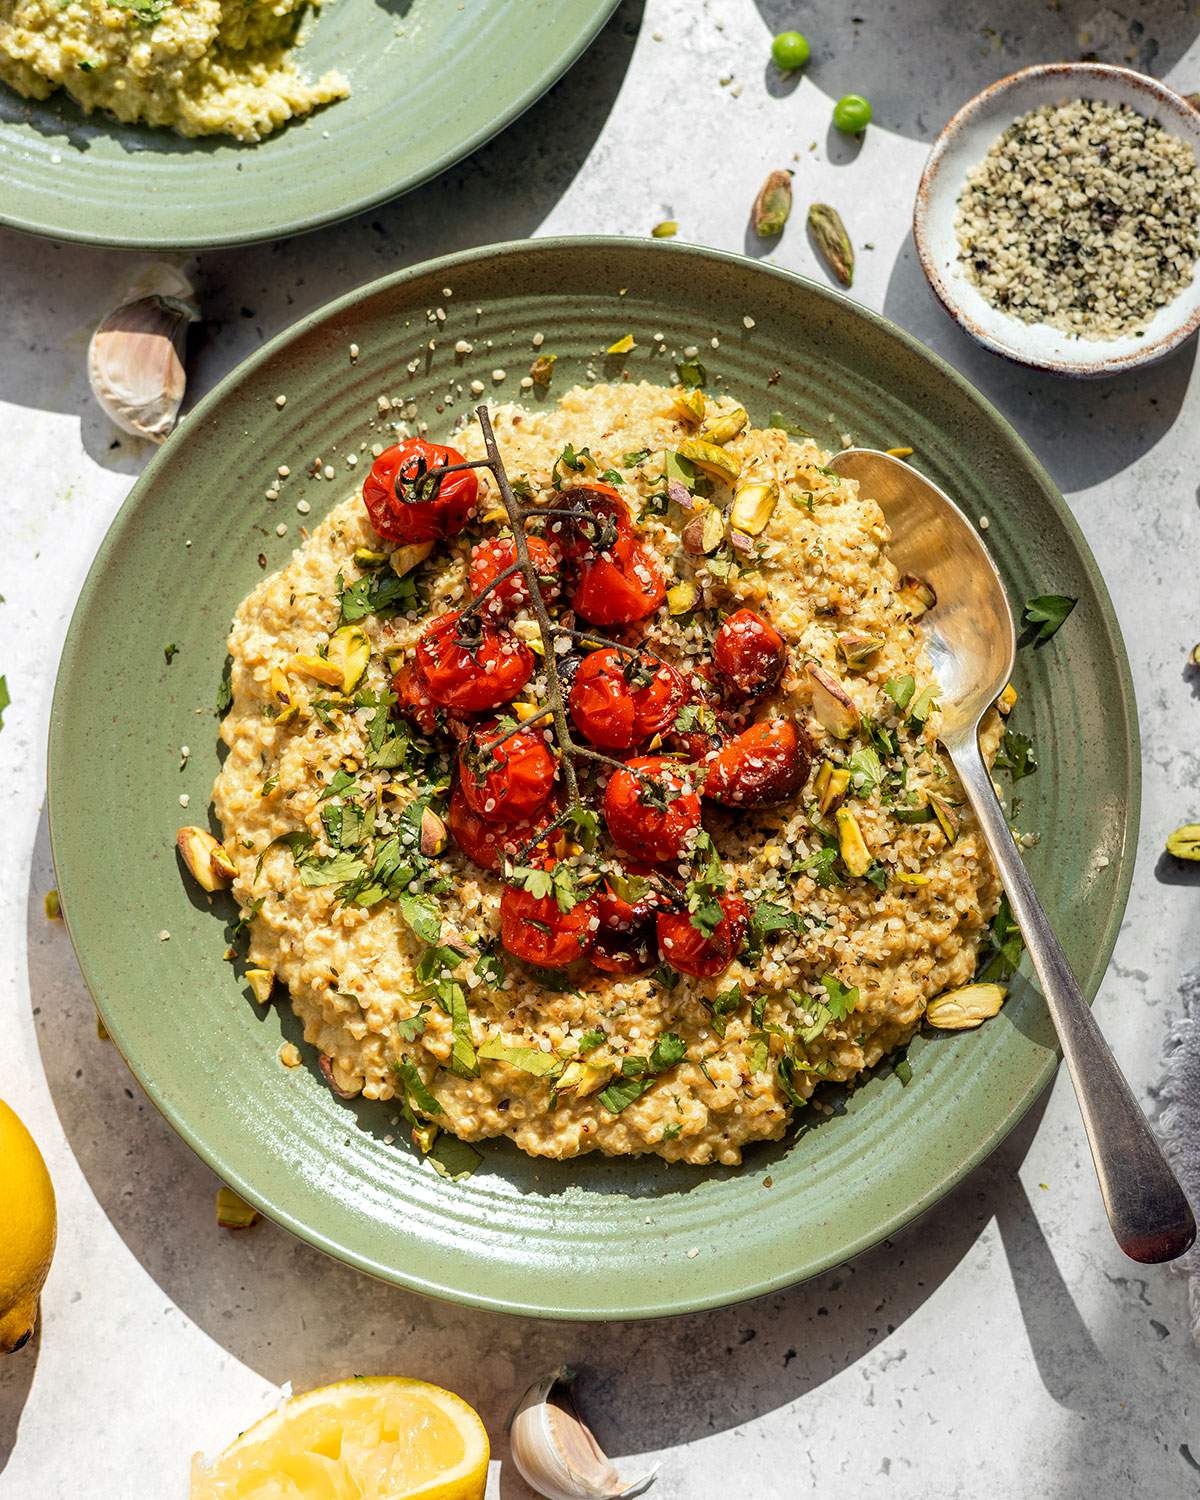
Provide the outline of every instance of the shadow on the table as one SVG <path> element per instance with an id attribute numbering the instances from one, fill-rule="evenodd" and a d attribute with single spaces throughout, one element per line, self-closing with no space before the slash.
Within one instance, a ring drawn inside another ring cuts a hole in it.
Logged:
<path id="1" fill-rule="evenodd" d="M 472 156 L 406 196 L 315 235 L 202 255 L 197 280 L 204 322 L 192 329 L 189 356 L 190 391 L 203 392 L 261 343 L 316 306 L 371 279 L 434 256 L 490 242 L 528 237 L 552 210 L 595 147 L 622 86 L 642 19 L 644 0 L 626 0 L 571 71 L 513 125 Z M 0 261 L 8 281 L 27 295 L 14 297 L 13 305 L 37 310 L 15 333 L 29 348 L 28 357 L 0 361 L 0 400 L 44 410 L 80 413 L 83 444 L 94 461 L 129 474 L 141 470 L 153 450 L 149 444 L 118 434 L 89 397 L 84 363 L 90 331 L 137 260 L 125 253 L 37 242 L 35 255 L 27 238 L 0 228 Z"/>
<path id="2" fill-rule="evenodd" d="M 931 141 L 957 109 L 994 80 L 1032 64 L 1089 59 L 1130 66 L 1160 77 L 1184 55 L 1199 26 L 1191 0 L 1144 0 L 1136 6 L 1098 6 L 1094 0 L 1061 0 L 1051 5 L 997 7 L 988 0 L 889 0 L 869 6 L 848 7 L 840 0 L 809 0 L 799 9 L 794 0 L 754 0 L 770 34 L 798 27 L 809 37 L 813 55 L 801 78 L 787 79 L 764 57 L 768 89 L 777 95 L 812 86 L 827 95 L 831 103 L 847 92 L 863 93 L 871 102 L 876 126 L 919 140 Z"/>
<path id="3" fill-rule="evenodd" d="M 44 816 L 34 853 L 28 911 L 29 981 L 40 1048 L 50 1090 L 73 1152 L 100 1206 L 145 1270 L 184 1313 L 239 1360 L 273 1382 L 293 1381 L 298 1390 L 355 1372 L 401 1372 L 451 1385 L 479 1407 L 503 1457 L 503 1423 L 515 1397 L 537 1374 L 565 1361 L 584 1368 L 580 1398 L 613 1454 L 630 1455 L 703 1437 L 790 1404 L 855 1362 L 902 1326 L 966 1256 L 990 1219 L 998 1218 L 1034 1348 L 1053 1394 L 1059 1359 L 1088 1352 L 1088 1339 L 1015 1175 L 1041 1118 L 1041 1103 L 957 1192 L 892 1241 L 802 1286 L 745 1305 L 670 1321 L 598 1324 L 545 1323 L 462 1309 L 418 1297 L 358 1274 L 265 1222 L 242 1234 L 220 1230 L 214 1221 L 215 1178 L 172 1131 L 141 1092 L 113 1046 L 97 1037 L 93 1011 L 63 925 L 45 920 L 41 896 L 53 882 Z M 516 1478 L 503 1479 L 502 1500 L 517 1500 L 526 1493 Z M 186 998 L 164 995 L 163 1025 Z"/>
<path id="4" fill-rule="evenodd" d="M 32 1338 L 20 1351 L 0 1359 L 0 1475 L 2 1475 L 15 1448 L 22 1413 L 34 1380 L 41 1338 L 41 1318 Z"/>
<path id="5" fill-rule="evenodd" d="M 1094 380 L 1073 380 L 1021 368 L 976 344 L 951 319 L 936 300 L 923 276 L 910 235 L 894 264 L 882 311 L 956 368 L 1003 411 L 1034 450 L 1060 488 L 1072 492 L 1086 489 L 1131 467 L 1144 454 L 1150 451 L 1178 419 L 1197 355 L 1195 338 L 1157 365 L 1120 376 Z"/>

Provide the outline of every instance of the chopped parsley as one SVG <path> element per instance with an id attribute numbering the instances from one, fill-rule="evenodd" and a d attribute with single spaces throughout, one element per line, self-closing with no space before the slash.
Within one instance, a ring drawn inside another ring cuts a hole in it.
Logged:
<path id="1" fill-rule="evenodd" d="M 1078 602 L 1076 598 L 1063 595 L 1050 594 L 1034 597 L 1026 602 L 1021 621 L 1027 628 L 1027 642 L 1039 646 L 1049 641 L 1062 626 Z"/>
<path id="2" fill-rule="evenodd" d="M 1030 737 L 1016 731 L 1006 730 L 1003 735 L 1000 749 L 994 761 L 995 768 L 1009 770 L 1013 783 L 1037 772 L 1038 766 Z"/>
<path id="3" fill-rule="evenodd" d="M 172 642 L 164 645 L 163 652 L 166 665 L 170 665 L 175 655 L 177 655 L 179 648 L 177 644 Z"/>
<path id="4" fill-rule="evenodd" d="M 545 1052 L 534 1046 L 509 1046 L 497 1039 L 486 1042 L 477 1053 L 480 1060 L 500 1061 L 534 1076 L 547 1077 L 561 1072 L 563 1064 L 553 1053 Z"/>
<path id="5" fill-rule="evenodd" d="M 989 949 L 983 954 L 976 978 L 978 982 L 1004 983 L 1017 971 L 1024 948 L 1024 942 L 1019 928 L 1013 919 L 1007 896 L 1001 897 L 997 912 L 989 927 Z"/>
<path id="6" fill-rule="evenodd" d="M 883 684 L 883 692 L 890 698 L 902 713 L 906 710 L 914 695 L 916 688 L 915 680 L 911 675 L 905 674 L 899 677 L 890 679 Z"/>
<path id="7" fill-rule="evenodd" d="M 396 1024 L 396 1031 L 405 1042 L 413 1042 L 425 1032 L 427 1025 L 425 1018 L 429 1008 L 424 1002 L 413 1016 L 398 1020 Z"/>
<path id="8" fill-rule="evenodd" d="M 215 706 L 217 717 L 223 717 L 232 706 L 233 696 L 231 681 L 232 658 L 227 655 L 225 661 L 217 690 Z"/>
<path id="9" fill-rule="evenodd" d="M 649 1057 L 627 1056 L 622 1060 L 620 1075 L 606 1086 L 598 1095 L 599 1100 L 610 1113 L 619 1113 L 643 1094 L 651 1085 L 655 1077 L 678 1064 L 686 1056 L 687 1043 L 674 1032 L 666 1032 L 656 1041 Z"/>
<path id="10" fill-rule="evenodd" d="M 337 598 L 340 608 L 339 626 L 355 623 L 370 615 L 385 615 L 413 608 L 420 602 L 414 573 L 409 573 L 401 577 L 389 570 L 367 573 L 353 583 L 347 586 L 341 573 L 337 575 Z"/>

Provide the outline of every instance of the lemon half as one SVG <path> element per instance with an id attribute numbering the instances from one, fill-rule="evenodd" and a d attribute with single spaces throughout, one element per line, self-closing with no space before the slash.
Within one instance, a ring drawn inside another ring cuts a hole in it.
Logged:
<path id="1" fill-rule="evenodd" d="M 477 1413 L 459 1397 L 430 1383 L 396 1377 L 372 1377 L 347 1380 L 293 1397 L 241 1435 L 211 1465 L 198 1456 L 193 1460 L 191 1500 L 483 1500 L 490 1451 L 487 1433 Z"/>
<path id="2" fill-rule="evenodd" d="M 35 1328 L 39 1295 L 49 1269 L 56 1239 L 56 1211 L 53 1187 L 40 1151 L 19 1118 L 0 1100 L 0 1354 L 17 1350 L 28 1340 Z"/>

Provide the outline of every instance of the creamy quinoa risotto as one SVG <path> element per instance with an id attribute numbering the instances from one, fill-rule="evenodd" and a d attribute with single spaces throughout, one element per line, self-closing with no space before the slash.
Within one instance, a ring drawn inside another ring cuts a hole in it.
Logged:
<path id="1" fill-rule="evenodd" d="M 378 455 L 363 491 L 338 504 L 278 573 L 264 579 L 238 609 L 230 637 L 232 704 L 221 729 L 228 751 L 213 794 L 224 837 L 214 850 L 212 885 L 230 882 L 249 925 L 249 984 L 261 1001 L 284 988 L 335 1091 L 396 1102 L 424 1150 L 439 1130 L 469 1141 L 504 1135 L 535 1156 L 650 1153 L 694 1163 L 737 1163 L 747 1142 L 779 1138 L 821 1082 L 851 1082 L 910 1039 L 933 999 L 971 984 L 1000 901 L 998 881 L 954 775 L 936 743 L 940 713 L 917 619 L 934 602 L 926 583 L 897 574 L 879 505 L 830 471 L 813 440 L 753 426 L 733 399 L 643 382 L 573 389 L 532 411 L 508 404 L 491 413 L 511 500 L 487 468 L 439 470 L 487 455 L 477 422 L 453 437 L 460 453 L 408 438 Z M 992 712 L 983 745 L 994 756 L 1001 722 Z M 527 569 L 513 535 L 513 517 L 527 540 Z"/>

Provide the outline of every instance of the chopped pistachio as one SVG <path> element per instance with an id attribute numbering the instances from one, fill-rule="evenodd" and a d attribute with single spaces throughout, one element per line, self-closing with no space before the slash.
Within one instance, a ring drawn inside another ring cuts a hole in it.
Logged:
<path id="1" fill-rule="evenodd" d="M 882 648 L 884 643 L 881 638 L 869 636 L 859 633 L 848 632 L 838 636 L 838 647 L 850 670 L 861 670 L 867 666 L 871 657 Z"/>
<path id="2" fill-rule="evenodd" d="M 698 588 L 692 580 L 682 580 L 668 590 L 666 597 L 670 614 L 674 616 L 685 614 L 695 606 L 698 596 Z"/>
<path id="3" fill-rule="evenodd" d="M 937 604 L 936 593 L 926 581 L 914 575 L 906 574 L 901 577 L 897 596 L 915 620 Z"/>
<path id="4" fill-rule="evenodd" d="M 616 1071 L 615 1065 L 610 1063 L 596 1063 L 580 1060 L 575 1060 L 567 1064 L 554 1086 L 558 1095 L 571 1094 L 576 1098 L 586 1097 L 604 1086 L 613 1076 Z"/>
<path id="5" fill-rule="evenodd" d="M 364 630 L 357 623 L 340 627 L 335 631 L 329 642 L 328 659 L 334 666 L 340 668 L 340 680 L 338 684 L 343 694 L 349 695 L 363 678 L 370 658 L 370 642 Z"/>
<path id="6" fill-rule="evenodd" d="M 820 814 L 824 816 L 839 803 L 850 786 L 851 772 L 843 767 L 835 767 L 832 762 L 827 760 L 823 762 L 814 784 Z"/>
<path id="7" fill-rule="evenodd" d="M 887 455 L 902 459 L 906 459 L 912 455 L 914 451 L 913 447 L 905 446 L 897 446 L 886 449 Z"/>
<path id="8" fill-rule="evenodd" d="M 1005 687 L 997 700 L 996 706 L 1001 714 L 1007 716 L 1015 706 L 1018 700 L 1018 695 L 1011 681 Z"/>
<path id="9" fill-rule="evenodd" d="M 1192 665 L 1200 666 L 1200 644 L 1196 644 L 1192 649 L 1189 656 L 1189 660 Z"/>
<path id="10" fill-rule="evenodd" d="M 287 670 L 299 673 L 331 687 L 340 687 L 343 680 L 343 671 L 341 667 L 328 659 L 314 654 L 298 653 L 288 661 Z"/>
<path id="11" fill-rule="evenodd" d="M 259 1218 L 258 1212 L 230 1188 L 223 1186 L 218 1189 L 216 1197 L 216 1215 L 218 1225 L 226 1229 L 239 1230 L 251 1227 Z"/>
<path id="12" fill-rule="evenodd" d="M 702 390 L 696 387 L 675 386 L 670 392 L 671 401 L 678 414 L 686 420 L 697 422 L 703 422 L 706 412 L 706 400 Z"/>
<path id="13" fill-rule="evenodd" d="M 98 1011 L 97 1010 L 95 1018 L 96 1034 L 98 1039 L 103 1041 L 110 1040 L 109 1034 Z"/>
<path id="14" fill-rule="evenodd" d="M 854 265 L 854 250 L 843 222 L 837 211 L 829 205 L 820 203 L 811 205 L 808 214 L 808 227 L 814 243 L 835 278 L 841 285 L 848 287 L 852 284 Z"/>
<path id="15" fill-rule="evenodd" d="M 179 829 L 177 833 L 177 847 L 186 867 L 204 891 L 211 892 L 227 888 L 232 881 L 236 872 L 231 860 L 214 836 L 206 830 L 192 826 Z"/>
<path id="16" fill-rule="evenodd" d="M 429 1122 L 423 1122 L 412 1127 L 411 1132 L 411 1138 L 413 1143 L 422 1154 L 427 1155 L 431 1150 L 439 1133 L 439 1125 Z"/>
<path id="17" fill-rule="evenodd" d="M 782 233 L 792 209 L 792 173 L 782 170 L 775 170 L 770 173 L 757 194 L 752 209 L 752 222 L 755 232 L 762 238 L 777 236 Z"/>
<path id="18" fill-rule="evenodd" d="M 62 915 L 59 895 L 57 889 L 52 888 L 45 893 L 43 902 L 45 916 L 51 920 L 60 920 Z"/>
<path id="19" fill-rule="evenodd" d="M 942 796 L 931 792 L 928 799 L 940 827 L 946 838 L 948 843 L 955 843 L 960 830 L 960 822 L 957 809 Z"/>
<path id="20" fill-rule="evenodd" d="M 819 722 L 835 738 L 844 739 L 853 734 L 860 721 L 860 714 L 853 700 L 839 681 L 816 663 L 808 662 L 804 668 L 810 685 L 813 709 Z"/>
<path id="21" fill-rule="evenodd" d="M 271 997 L 275 977 L 272 970 L 257 968 L 248 968 L 245 972 L 245 978 L 258 1002 L 264 1004 L 268 1003 Z"/>
<path id="22" fill-rule="evenodd" d="M 529 368 L 529 374 L 534 385 L 541 388 L 547 387 L 550 382 L 557 356 L 552 354 L 540 354 L 531 364 Z"/>
<path id="23" fill-rule="evenodd" d="M 633 350 L 636 346 L 633 334 L 626 334 L 607 348 L 606 355 L 623 355 Z"/>
<path id="24" fill-rule="evenodd" d="M 447 843 L 447 831 L 445 822 L 427 806 L 423 811 L 421 822 L 419 848 L 422 855 L 429 858 L 439 855 L 445 850 Z"/>
<path id="25" fill-rule="evenodd" d="M 392 551 L 390 558 L 392 570 L 397 576 L 404 576 L 427 558 L 433 550 L 434 543 L 429 541 L 406 544 Z M 507 514 L 502 511 L 502 516 Z"/>
<path id="26" fill-rule="evenodd" d="M 747 426 L 749 420 L 747 411 L 739 406 L 728 412 L 720 414 L 709 424 L 701 430 L 699 436 L 701 440 L 723 446 L 734 438 Z"/>
<path id="27" fill-rule="evenodd" d="M 679 456 L 688 460 L 713 478 L 733 483 L 740 473 L 740 467 L 736 460 L 724 451 L 719 445 L 697 438 L 688 438 L 680 441 L 677 449 Z"/>
<path id="28" fill-rule="evenodd" d="M 724 538 L 725 528 L 724 515 L 717 506 L 707 505 L 692 516 L 683 530 L 681 538 L 685 550 L 695 555 L 708 555 L 716 551 Z"/>
<path id="29" fill-rule="evenodd" d="M 372 569 L 383 565 L 388 561 L 389 553 L 378 551 L 364 547 L 358 547 L 353 554 L 355 563 L 362 569 Z"/>
<path id="30" fill-rule="evenodd" d="M 766 528 L 776 507 L 779 496 L 779 488 L 774 480 L 758 476 L 748 475 L 740 478 L 736 484 L 730 514 L 730 524 L 736 530 L 750 536 L 757 536 Z"/>
<path id="31" fill-rule="evenodd" d="M 286 675 L 281 668 L 276 667 L 271 670 L 268 679 L 268 690 L 279 706 L 279 710 L 274 721 L 278 726 L 284 724 L 297 716 L 299 706 L 293 689 Z"/>
<path id="32" fill-rule="evenodd" d="M 1007 995 L 1007 987 L 997 984 L 972 984 L 944 993 L 928 1003 L 926 1014 L 927 1022 L 940 1029 L 973 1029 L 998 1013 Z"/>
<path id="33" fill-rule="evenodd" d="M 676 220 L 666 220 L 660 222 L 653 227 L 650 234 L 655 238 L 666 238 L 673 237 L 677 234 L 679 226 Z"/>
<path id="34" fill-rule="evenodd" d="M 894 877 L 898 883 L 915 887 L 921 887 L 930 884 L 930 877 L 922 874 L 904 871 L 897 871 Z"/>
<path id="35" fill-rule="evenodd" d="M 838 831 L 839 849 L 844 865 L 851 876 L 858 877 L 865 875 L 873 861 L 859 825 L 852 811 L 840 807 L 835 814 Z"/>
<path id="36" fill-rule="evenodd" d="M 1166 843 L 1167 852 L 1177 858 L 1192 861 L 1200 861 L 1200 824 L 1182 825 L 1168 836 Z"/>

